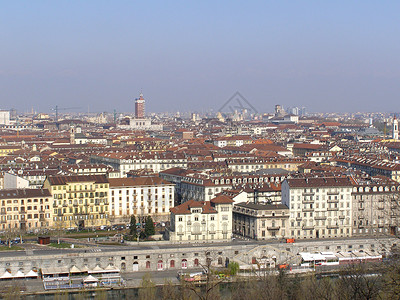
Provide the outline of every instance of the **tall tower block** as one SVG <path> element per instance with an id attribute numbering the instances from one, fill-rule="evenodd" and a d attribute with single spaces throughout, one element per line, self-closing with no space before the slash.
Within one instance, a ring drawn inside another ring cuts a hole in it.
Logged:
<path id="1" fill-rule="evenodd" d="M 392 137 L 394 140 L 398 140 L 399 136 L 398 121 L 396 117 L 394 115 L 393 122 L 392 133 Z"/>
<path id="2" fill-rule="evenodd" d="M 135 100 L 135 118 L 138 119 L 143 119 L 145 116 L 145 101 L 141 92 L 138 99 L 137 97 Z"/>

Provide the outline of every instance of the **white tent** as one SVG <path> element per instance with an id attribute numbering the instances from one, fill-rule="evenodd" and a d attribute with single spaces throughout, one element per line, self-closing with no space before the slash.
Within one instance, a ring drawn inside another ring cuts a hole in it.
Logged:
<path id="1" fill-rule="evenodd" d="M 25 276 L 25 277 L 30 278 L 36 278 L 38 277 L 38 273 L 32 270 L 30 270 Z"/>
<path id="2" fill-rule="evenodd" d="M 109 265 L 104 269 L 104 273 L 113 272 L 120 272 L 120 271 L 117 267 L 110 265 Z"/>
<path id="3" fill-rule="evenodd" d="M 4 271 L 6 272 L 0 276 L 0 279 L 11 279 L 13 278 L 12 274 L 8 271 Z"/>
<path id="4" fill-rule="evenodd" d="M 89 270 L 88 273 L 102 273 L 105 271 L 98 265 L 97 264 L 93 270 Z"/>
<path id="5" fill-rule="evenodd" d="M 13 277 L 16 278 L 25 278 L 26 277 L 24 273 L 20 270 L 18 270 L 16 274 L 15 273 Z"/>
<path id="6" fill-rule="evenodd" d="M 91 283 L 98 282 L 98 279 L 91 275 L 87 276 L 84 280 L 85 283 Z"/>
<path id="7" fill-rule="evenodd" d="M 74 265 L 74 267 L 73 265 L 70 269 L 70 273 L 72 274 L 73 273 L 82 273 L 82 271 Z"/>

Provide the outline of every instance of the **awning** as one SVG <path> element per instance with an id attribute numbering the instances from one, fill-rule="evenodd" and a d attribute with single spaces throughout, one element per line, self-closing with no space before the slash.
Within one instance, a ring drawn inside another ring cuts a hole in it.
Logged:
<path id="1" fill-rule="evenodd" d="M 117 267 L 110 265 L 108 265 L 104 270 L 105 274 L 107 272 L 120 272 L 120 271 Z"/>
<path id="2" fill-rule="evenodd" d="M 20 270 L 18 270 L 16 274 L 15 273 L 13 277 L 16 278 L 25 278 L 26 277 L 24 273 Z"/>
<path id="3" fill-rule="evenodd" d="M 71 275 L 73 273 L 82 273 L 82 271 L 74 265 L 74 266 L 71 267 L 70 271 Z"/>
<path id="4" fill-rule="evenodd" d="M 83 280 L 85 283 L 98 282 L 98 279 L 91 275 L 88 276 Z"/>
<path id="5" fill-rule="evenodd" d="M 97 264 L 93 270 L 88 270 L 88 273 L 103 273 L 104 271 L 104 269 L 103 269 L 98 265 Z"/>
<path id="6" fill-rule="evenodd" d="M 36 277 L 34 278 L 38 277 L 38 273 L 32 270 L 31 270 L 24 276 L 27 277 L 32 277 L 30 278 L 34 277 Z"/>
<path id="7" fill-rule="evenodd" d="M 69 274 L 69 268 L 65 267 L 51 267 L 47 268 L 42 268 L 42 274 L 45 275 L 65 274 Z"/>
<path id="8" fill-rule="evenodd" d="M 0 279 L 9 279 L 13 278 L 12 274 L 10 272 L 6 271 L 5 272 L 5 273 L 0 276 Z"/>

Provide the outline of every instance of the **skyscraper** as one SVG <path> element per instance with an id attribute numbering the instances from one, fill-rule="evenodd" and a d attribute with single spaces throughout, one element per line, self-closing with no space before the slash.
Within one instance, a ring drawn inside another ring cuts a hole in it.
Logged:
<path id="1" fill-rule="evenodd" d="M 145 116 L 145 101 L 141 92 L 138 99 L 137 97 L 135 100 L 135 118 L 138 119 L 143 119 Z"/>

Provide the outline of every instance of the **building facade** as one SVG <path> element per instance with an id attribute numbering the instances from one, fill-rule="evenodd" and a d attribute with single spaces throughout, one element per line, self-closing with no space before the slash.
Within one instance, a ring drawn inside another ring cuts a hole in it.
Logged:
<path id="1" fill-rule="evenodd" d="M 231 240 L 232 234 L 232 208 L 233 200 L 226 196 L 220 195 L 208 201 L 198 201 L 190 200 L 182 204 L 171 209 L 171 224 L 169 232 L 169 237 L 171 242 L 189 242 L 220 241 L 227 241 Z"/>
<path id="2" fill-rule="evenodd" d="M 135 101 L 135 118 L 138 119 L 143 119 L 145 116 L 145 101 L 142 93 L 140 93 L 139 98 L 136 98 Z"/>
<path id="3" fill-rule="evenodd" d="M 315 177 L 307 178 L 294 178 L 286 179 L 282 184 L 282 203 L 288 206 L 290 210 L 290 230 L 289 235 L 293 238 L 325 238 L 348 237 L 352 236 L 352 191 L 354 183 L 350 177 Z"/>
<path id="4" fill-rule="evenodd" d="M 0 199 L 1 203 L 0 214 L 0 226 L 1 230 L 11 230 L 36 231 L 42 229 L 52 227 L 52 198 L 48 189 L 6 189 L 0 191 Z"/>
<path id="5" fill-rule="evenodd" d="M 267 204 L 245 203 L 239 203 L 234 205 L 233 210 L 233 233 L 249 238 L 259 240 L 264 240 L 274 238 L 286 238 L 288 231 L 289 209 L 286 205 L 280 204 Z"/>
<path id="6" fill-rule="evenodd" d="M 360 182 L 353 187 L 352 196 L 352 216 L 353 222 L 352 227 L 352 236 L 373 236 L 389 234 L 397 234 L 398 230 L 400 213 L 400 186 L 396 183 L 388 181 L 386 182 Z"/>
<path id="7" fill-rule="evenodd" d="M 110 208 L 110 219 L 114 223 L 120 223 L 123 221 L 129 220 L 129 216 L 134 215 L 140 222 L 148 216 L 152 217 L 154 221 L 169 221 L 170 208 L 174 207 L 174 184 L 166 181 L 158 177 L 137 177 L 133 178 L 109 178 L 110 188 L 109 196 Z"/>
<path id="8" fill-rule="evenodd" d="M 88 175 L 86 176 L 51 176 L 46 179 L 44 183 L 44 188 L 48 189 L 52 195 L 53 199 L 52 207 L 53 209 L 53 226 L 63 228 L 75 228 L 96 227 L 108 224 L 109 204 L 108 200 L 109 184 L 105 175 Z"/>

